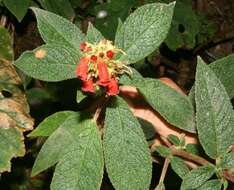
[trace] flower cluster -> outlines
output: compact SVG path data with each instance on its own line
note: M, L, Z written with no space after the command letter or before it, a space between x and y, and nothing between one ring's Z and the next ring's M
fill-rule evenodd
M111 96L119 94L118 79L118 75L128 71L128 67L121 61L115 58L117 53L125 53L119 49L115 48L112 44L112 42L104 39L97 44L91 44L87 42L80 43L80 48L82 52L82 56L76 69L76 74L83 82L82 87L82 91L94 93L96 91L100 89L105 89L107 94Z

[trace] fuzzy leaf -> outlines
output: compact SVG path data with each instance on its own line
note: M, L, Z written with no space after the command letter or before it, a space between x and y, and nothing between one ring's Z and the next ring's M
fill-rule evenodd
M75 73L77 62L78 64L79 56L72 48L53 44L48 44L37 48L35 50L31 51L27 51L22 54L19 59L17 59L14 63L15 65L25 73L30 76L34 78L46 81L60 81L68 79L75 78L76 77Z
M150 154L147 145L144 135L140 125L129 109L126 103L122 101L119 97L111 106L106 111L105 129L104 136L104 150L106 166L108 174L112 183L116 190L148 189L150 184L152 167Z
M163 157L170 157L171 155L171 150L167 147L162 145L158 145L160 146L157 146L155 150Z
M179 128L189 132L195 132L194 117L194 112L193 107L188 97L179 93L175 90L169 87L158 80L154 79L144 78L136 78L131 81L131 85L136 86L147 101L155 110L159 112L161 116L165 118L169 123Z
M32 8L35 14L37 19L37 23L40 34L44 41L49 44L58 44L62 46L66 46L72 48L77 51L78 54L80 50L79 47L81 42L84 41L84 35L80 30L80 29L66 19L53 13L43 10L36 8Z
M213 179L215 180L210 180L205 183L200 187L196 190L221 190L222 186L222 182L219 180Z
M51 186L51 190L82 190L86 189L93 190L99 190L101 185L103 173L104 165L104 160L103 155L102 144L99 132L94 122L87 120L79 124L80 125L78 130L77 126L73 127L69 127L72 129L67 131L70 134L66 137L72 138L73 142L69 147L69 153L65 153L56 167Z
M211 68L222 83L224 86L230 98L233 98L234 96L234 87L233 89L234 83L234 54L232 54L230 55L225 57L217 60L217 61L212 62L209 66ZM190 92L189 95L191 100L193 101L194 100L195 92L194 93L195 88L193 87Z
M51 190L81 190L86 189L95 190L99 190L101 184L103 172L104 163L103 159L102 146L100 136L97 128L93 121L89 120L82 120L79 114L73 114L50 136L43 146L36 160L32 171L32 175L35 175L53 165L58 162L55 171L51 186Z
M101 40L104 39L103 35L91 24L93 23L89 23L88 29L87 32L86 41L90 42L91 43L97 43Z
M70 116L62 123L57 128L49 137L43 145L35 161L34 166L33 166L31 175L34 176L52 166L58 162L69 150L68 150L71 145L72 148L74 141L73 143L73 138L72 140L70 136L69 138L70 131L68 131L69 127L77 127L80 119L80 115L76 113Z
M232 54L230 55L225 57L214 62L213 62L209 65L211 69L215 72L216 75L225 87L227 92L228 93L230 98L233 98L234 96L234 87L233 89L234 83L234 54Z
M147 56L155 50L163 42L167 35L171 22L175 3L168 4L154 3L152 4L145 5L139 8L130 15L123 24L116 34L115 43L118 47L124 50L127 54L127 58L130 63L134 63L142 59Z
M21 21L27 12L27 10L30 4L31 0L19 0L21 1L13 0L3 0L4 3L6 7L10 10L13 15L15 15L19 22L20 21Z
M66 0L39 0L39 3L40 1L42 7L47 10L50 11L51 11L64 17L68 19L72 19L75 15L75 13L70 2Z
M172 168L176 173L178 175L183 179L185 175L189 173L189 169L185 163L184 160L178 157L173 156L170 160L171 166Z
M28 135L30 137L37 137L42 136L46 137L51 135L56 129L63 125L64 121L65 123L67 119L69 119L70 116L76 112L68 111L60 111L62 112L57 112L54 114L50 116L45 119L39 124L35 130Z
M207 155L208 155L212 158L216 158L224 153L228 150L229 146L234 143L234 135L233 131L234 119L234 114L230 100L224 86L211 69L199 58L198 63L196 75L195 91L196 109L196 119L198 134L200 142L204 149Z
M177 146L181 145L180 144L180 140L176 135L170 134L171 135L167 135L169 136L167 137L170 142Z
M215 172L215 168L212 166L211 166L205 165L207 166L203 166L196 169L194 169L188 173L188 174L184 176L183 181L181 187L181 189L186 190L191 190L196 189L202 185L209 179L210 179Z
M232 167L234 167L234 152L232 152L224 154L222 158L221 165L222 169L228 169Z

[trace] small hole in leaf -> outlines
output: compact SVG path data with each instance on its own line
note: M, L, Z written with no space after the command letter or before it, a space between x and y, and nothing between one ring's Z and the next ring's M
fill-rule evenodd
M184 33L185 31L185 27L181 24L178 25L178 30L180 33Z
M6 90L2 90L1 92L2 94L5 98L9 98L13 96L12 93Z

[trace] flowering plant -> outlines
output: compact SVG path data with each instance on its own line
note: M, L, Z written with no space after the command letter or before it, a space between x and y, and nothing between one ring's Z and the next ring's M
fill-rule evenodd
M145 190L150 188L152 173L152 160L156 161L158 155L165 158L164 165L160 179L155 189L160 190L164 189L164 179L169 163L182 180L181 189L215 189L227 188L228 180L232 181L233 154L231 147L234 141L233 128L234 115L230 99L233 95L233 91L229 89L226 79L219 70L221 63L230 63L226 60L233 60L233 55L215 62L209 66L199 57L196 75L196 81L188 96L168 86L159 80L144 77L131 65L140 61L155 51L166 38L171 24L175 4L152 3L143 6L134 11L124 22L120 21L117 28L114 43L108 40L90 23L85 34L76 26L65 19L50 12L36 8L32 8L36 16L39 31L45 44L32 51L26 51L14 62L15 66L22 70L25 74L43 81L56 82L70 79L74 79L78 83L82 80L82 86L77 89L77 102L80 103L80 98L94 96L97 100L89 111L77 110L57 112L46 119L28 136L33 137L48 137L37 157L32 170L32 176L36 175L57 163L51 185L51 190L96 190L100 189L105 168L110 181L116 190L130 190L134 189ZM164 135L158 126L153 122L160 138L152 143L143 132L139 119L131 106L131 97L127 97L123 89L127 86L135 90L135 95L140 96L150 107L148 114L157 114L156 120L164 123L163 127L173 128L176 133ZM200 143L208 159L191 151L191 138L195 139L192 143ZM225 68L232 67L228 64ZM161 145L157 144L160 139Z

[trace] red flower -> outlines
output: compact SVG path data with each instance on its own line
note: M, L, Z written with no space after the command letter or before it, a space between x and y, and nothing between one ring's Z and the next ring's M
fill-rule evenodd
M111 59L111 57L112 59L114 55L113 51L110 50L106 52L106 56Z
M87 45L84 41L83 43L80 44L80 50L84 51Z
M99 61L98 66L98 73L99 79L98 84L102 86L107 86L110 80L109 73L107 65L104 61Z
M90 79L86 81L83 81L82 88L83 91L88 92L92 92L93 94L94 90L94 85L92 79Z
M119 93L118 80L117 82L116 78L111 78L110 82L108 83L107 90L107 94L111 96L117 95Z
M85 57L81 58L81 59L78 65L77 66L76 70L76 74L80 79L84 81L87 80L88 72L88 68L89 58Z

